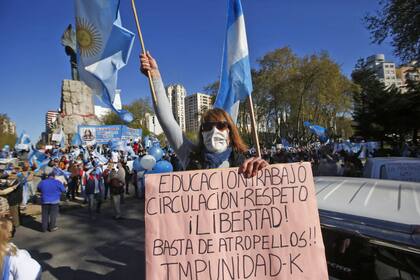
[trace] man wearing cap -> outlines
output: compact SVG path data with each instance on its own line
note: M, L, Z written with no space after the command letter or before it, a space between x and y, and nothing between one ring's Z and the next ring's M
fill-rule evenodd
M42 212L42 231L44 232L48 230L52 232L57 230L56 221L58 215L59 209L59 205L61 194L66 191L64 185L59 181L55 179L55 173L51 172L48 177L40 182L38 186L38 190L41 194Z

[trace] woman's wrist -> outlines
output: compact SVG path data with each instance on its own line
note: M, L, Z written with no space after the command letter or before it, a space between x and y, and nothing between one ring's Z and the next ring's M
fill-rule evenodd
M152 78L160 78L160 74L159 69L154 69L149 71Z

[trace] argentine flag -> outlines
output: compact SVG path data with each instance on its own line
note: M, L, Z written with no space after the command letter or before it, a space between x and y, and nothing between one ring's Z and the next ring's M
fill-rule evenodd
M217 95L214 107L223 109L230 114L235 123L238 115L239 103L251 95L252 89L252 83L249 59L247 39L244 19L241 2L240 0L228 0L228 8L227 27L223 58L219 91Z
M119 11L119 0L76 0L76 32L78 56L78 68L81 80L86 83L106 106L112 109L126 122L130 122L134 119L131 114L124 110L118 110L114 107L113 103L117 86L117 78L118 70L126 65L129 57L134 40L134 34L122 26Z
M28 151L30 150L30 146L31 142L29 135L24 131L23 131L20 136L17 140L15 146L15 150L17 151L21 151L25 150Z

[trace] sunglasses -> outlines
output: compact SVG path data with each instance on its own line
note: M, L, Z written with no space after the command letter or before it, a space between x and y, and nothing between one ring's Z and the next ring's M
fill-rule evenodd
M222 131L227 129L229 128L229 124L225 121L219 121L217 122L206 122L201 125L202 129L202 131L209 131L213 129L213 127L216 127L217 129Z

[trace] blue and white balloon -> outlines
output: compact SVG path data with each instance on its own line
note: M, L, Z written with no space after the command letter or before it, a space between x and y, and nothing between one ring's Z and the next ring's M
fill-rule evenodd
M148 152L148 154L153 156L154 157L156 161L158 161L162 159L163 155L164 154L162 149L160 147L154 146L150 148L149 148L147 152Z
M152 170L153 168L156 164L156 159L151 155L144 155L140 160L140 164L144 169L148 170Z
M173 171L173 167L171 163L169 161L163 160L159 160L161 161L158 161L153 169L156 173L166 173L171 172Z

